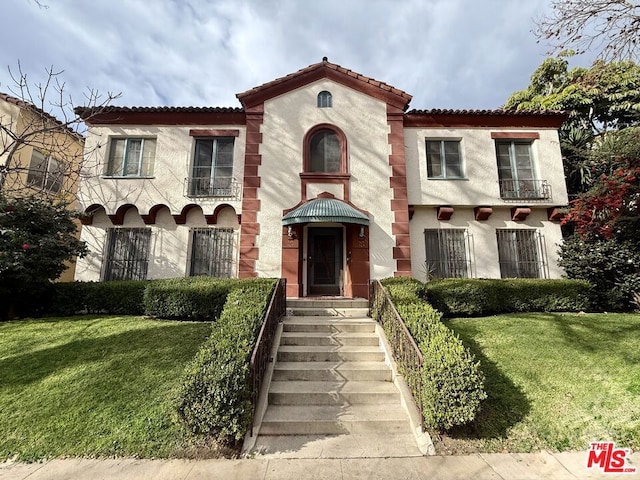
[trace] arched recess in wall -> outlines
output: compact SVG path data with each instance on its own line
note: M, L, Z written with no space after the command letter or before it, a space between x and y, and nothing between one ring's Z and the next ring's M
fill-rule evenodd
M114 226L121 226L126 223L130 225L139 225L143 227L144 223L139 213L138 209L135 205L131 204L123 204L116 210L115 214L108 214L108 216Z
M194 204L188 204L183 207L180 214L174 214L173 217L177 225L194 224L204 224L208 223L206 218L200 205Z
M80 219L81 225L93 225L94 221L100 219L100 218L107 219L106 211L103 205L97 204L92 204L85 209Z
M310 129L305 135L303 140L304 172L323 175L347 174L349 169L348 166L347 151L348 153L347 137L341 129L331 124L318 124Z
M170 214L170 210L168 206L164 204L157 204L150 208L149 213L145 215L141 215L142 219L146 225L152 225L158 223L158 215L162 212Z
M221 204L215 207L212 217L207 215L207 224L213 224L218 225L224 227L228 227L238 229L240 225L240 216L236 214L235 208L228 204Z

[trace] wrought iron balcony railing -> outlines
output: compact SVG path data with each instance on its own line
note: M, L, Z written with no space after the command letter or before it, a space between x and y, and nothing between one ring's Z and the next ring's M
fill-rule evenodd
M240 185L234 177L218 177L213 178L209 177L193 177L185 178L185 195L189 197L221 197L240 198Z
M551 199L551 188L549 184L546 180L500 180L500 190L501 198L506 199L524 199L547 200Z

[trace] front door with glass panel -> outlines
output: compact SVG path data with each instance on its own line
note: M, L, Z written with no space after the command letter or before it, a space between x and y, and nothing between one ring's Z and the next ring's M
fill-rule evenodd
M308 228L307 233L307 295L341 295L340 280L343 265L343 237L342 228L333 228L324 227L320 228Z

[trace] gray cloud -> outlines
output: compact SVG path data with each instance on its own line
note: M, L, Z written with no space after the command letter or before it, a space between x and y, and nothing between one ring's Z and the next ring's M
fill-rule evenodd
M393 85L413 95L412 108L498 108L513 91L526 87L533 71L544 57L545 45L537 45L531 32L534 17L548 9L547 0L510 1L504 0L325 0L321 2L290 0L100 0L81 2L74 0L47 0L51 8L39 9L35 3L22 0L6 0L2 10L8 20L0 32L0 67L15 66L19 59L33 81L43 77L44 68L51 65L65 70L64 78L76 104L82 104L82 92L89 86L103 92L122 92L121 105L195 105L238 106L235 94L320 61L325 54L335 63ZM6 90L10 81L4 67L0 71L0 90Z

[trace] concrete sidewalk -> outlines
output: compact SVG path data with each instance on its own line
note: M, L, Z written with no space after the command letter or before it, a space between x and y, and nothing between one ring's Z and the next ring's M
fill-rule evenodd
M462 456L445 456L390 458L362 458L340 459L325 458L305 459L272 459L262 458L235 460L149 460L127 459L58 459L35 464L7 463L0 464L0 480L148 480L249 479L269 480L284 479L308 480L387 479L401 480L470 479L540 480L567 479L640 479L640 471L634 474L606 474L586 469L587 452L548 453L541 452L532 454L478 454ZM630 458L632 465L640 467L640 453L633 453Z

